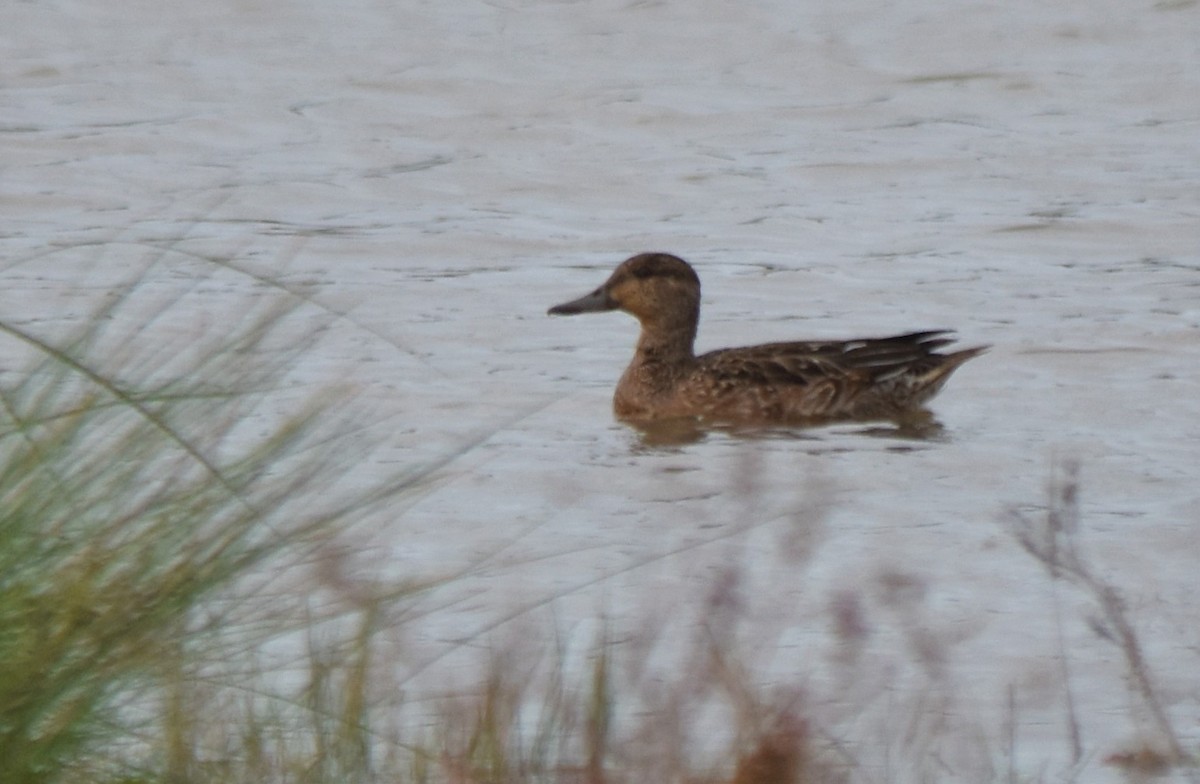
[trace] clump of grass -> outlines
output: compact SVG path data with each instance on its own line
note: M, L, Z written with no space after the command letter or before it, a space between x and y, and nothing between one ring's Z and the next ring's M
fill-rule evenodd
M252 647L282 630L242 626L240 637L230 623L244 603L231 588L257 571L261 589L282 557L300 563L324 546L336 524L346 524L405 487L405 482L362 489L350 500L323 493L349 469L347 426L331 413L337 397L324 390L279 405L286 374L320 329L296 302L265 296L223 307L217 320L203 311L216 303L186 298L195 288L155 298L148 271L134 279L74 330L46 335L29 325L0 319L5 354L25 363L7 371L0 392L0 726L0 755L5 783L42 784L64 781L193 781L184 738L201 721L184 698L184 684L202 682L205 666L229 654L232 646ZM134 775L128 762L142 753L152 764ZM146 721L158 703L166 705L159 724ZM246 736L243 749L264 742ZM243 726L244 736L265 730Z
M294 654L299 665L285 670L245 668L247 662L263 658L262 664L277 669L279 661L250 651L238 651L234 662L211 663L196 673L196 656L176 656L172 661L185 666L161 682L154 711L147 718L142 744L125 753L127 781L229 784L239 782L359 782L407 780L407 772L414 760L376 709L380 688L374 658L380 648L374 638L375 610L364 606L357 614L341 614L338 633L309 633L306 641L290 638L288 644L301 646ZM281 674L294 676L291 683L279 683Z
M452 697L434 722L435 733L424 741L438 781L465 784L543 782L570 784L620 784L650 781L674 784L838 784L849 781L853 760L826 737L810 711L804 672L764 685L759 666L774 657L771 642L780 629L765 630L750 619L747 574L733 564L716 578L692 620L679 606L665 607L634 629L605 620L593 640L542 651L533 646L529 633L519 632L517 642L501 647L507 654L496 658L481 689ZM778 619L784 626L794 619L785 613Z
M552 656L531 667L529 654L497 659L480 690L448 698L422 748L430 764L428 780L456 784L634 784L647 781L680 784L839 784L848 780L845 761L835 760L828 745L812 731L801 700L784 688L763 693L751 685L752 678L730 660L736 655L711 638L656 691L651 685L628 683L614 669L640 669L628 647L605 637L589 646L585 667L568 666L566 659Z
M1012 515L1011 529L1020 546L1045 568L1052 579L1065 581L1078 587L1094 600L1100 611L1100 620L1091 624L1098 635L1113 644L1122 656L1128 678L1151 720L1156 737L1138 749L1109 755L1105 761L1134 772L1160 774L1177 767L1190 768L1189 780L1195 781L1196 759L1185 751L1181 738L1161 698L1128 607L1118 588L1103 578L1086 557L1079 542L1081 525L1080 496L1080 466L1076 460L1055 467L1048 485L1045 513L1040 518L1016 512ZM1082 743L1064 654L1063 680L1066 688L1068 719L1075 761L1082 757Z

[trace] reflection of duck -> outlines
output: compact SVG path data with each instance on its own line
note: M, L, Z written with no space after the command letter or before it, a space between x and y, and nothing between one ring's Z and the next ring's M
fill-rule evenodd
M842 419L892 419L913 413L937 392L957 367L986 350L986 346L939 354L934 350L953 342L945 330L919 332L889 337L843 341L786 342L719 350L696 357L693 350L700 310L700 281L693 268L679 257L663 253L643 253L626 260L595 292L551 308L548 313L566 315L619 309L634 315L642 325L635 356L617 384L613 410L622 420L647 421L678 417L695 417L724 422L817 422Z

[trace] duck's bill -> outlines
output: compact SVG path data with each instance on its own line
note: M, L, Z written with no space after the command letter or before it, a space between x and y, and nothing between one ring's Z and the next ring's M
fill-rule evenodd
M577 299L554 306L547 311L549 315L572 315L581 313L609 311L616 309L617 305L602 287L595 291Z

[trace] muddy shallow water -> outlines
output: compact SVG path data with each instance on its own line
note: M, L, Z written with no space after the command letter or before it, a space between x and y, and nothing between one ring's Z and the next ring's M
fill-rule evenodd
M372 404L387 446L362 458L361 476L436 460L480 439L370 539L392 574L440 573L484 560L432 601L420 657L435 657L443 641L503 635L503 617L580 629L600 613L630 618L676 605L678 619L693 619L714 580L736 566L748 606L782 621L762 678L835 679L840 665L828 656L832 608L856 595L872 630L870 671L932 679L956 696L949 712L996 731L1013 686L1022 772L1067 770L1059 652L1069 651L1091 782L1117 778L1099 759L1147 733L1115 648L1091 628L1092 602L1060 585L1061 623L1051 609L1053 585L1005 531L1014 509L1037 515L1053 465L1081 463L1083 541L1098 570L1126 593L1168 710L1193 743L1200 736L1195 559L1200 550L1200 70L1200 8L1193 2L967 6L932 0L898 6L862 0L805 9L790 3L556 3L220 2L187 6L59 1L1 9L2 293L5 320L48 335L82 317L113 283L152 262L155 287L194 287L182 302L210 330L235 299L285 288L334 321L292 375L301 388L347 382ZM720 431L668 445L612 420L610 392L631 353L637 325L622 313L550 320L546 307L593 289L629 253L663 249L691 260L705 285L699 349L784 339L854 337L945 326L994 349L960 369L932 405L941 431L915 440L858 424L753 434ZM942 652L934 674L914 641L924 634Z

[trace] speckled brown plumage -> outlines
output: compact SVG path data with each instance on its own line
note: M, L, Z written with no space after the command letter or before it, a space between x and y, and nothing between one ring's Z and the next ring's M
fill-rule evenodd
M638 317L642 328L634 358L618 383L613 408L619 417L640 422L684 416L731 422L808 422L847 419L896 418L917 410L936 393L958 366L987 349L981 346L940 355L936 350L953 342L946 330L917 332L889 337L839 341L784 342L719 350L695 357L693 349L699 317L700 283L694 269L680 258L664 253L643 253L623 262L603 285L586 296L551 308L548 313L566 315L619 309Z

